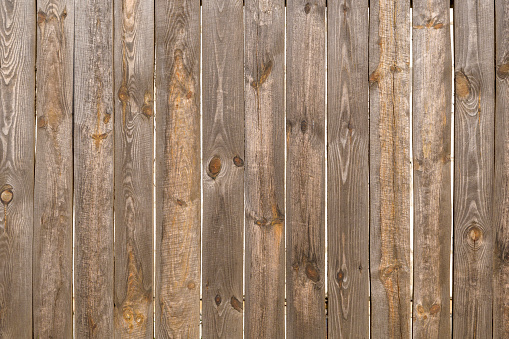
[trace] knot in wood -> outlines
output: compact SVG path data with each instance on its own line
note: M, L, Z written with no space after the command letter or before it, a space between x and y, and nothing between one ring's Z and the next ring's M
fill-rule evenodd
M214 156L210 161L209 163L208 170L208 175L213 179L215 179L217 177L221 170L221 161L219 157L218 156Z
M0 199L4 205L7 205L12 201L13 197L12 187L10 185L6 185L2 191L0 195Z

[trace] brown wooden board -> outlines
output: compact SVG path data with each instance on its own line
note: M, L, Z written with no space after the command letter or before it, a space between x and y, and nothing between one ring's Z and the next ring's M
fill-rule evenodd
M410 249L410 191L411 183L410 143L410 12L408 0L391 1L387 0L373 0L370 9L370 73L369 77L370 107L370 202L371 206L370 249L371 295L371 338L408 338L411 332Z
M456 2L454 9L455 77L455 127L454 194L454 243L453 298L453 338L492 338L492 308L493 248L492 195L494 168L494 113L495 107L494 48L494 1L465 0Z
M3 209L0 218L0 338L32 338L32 264L34 163L35 75L36 37L36 1L24 0L26 1L0 1L0 187L0 199Z
M113 3L108 1L92 0L76 0L75 5L75 21L74 110L74 169L75 233L75 270L74 274L75 306L75 334L77 338L113 338L114 324L113 292L114 288L113 243L113 169L114 165L113 152L114 145L113 116Z
M244 70L243 58L244 50L243 31L243 0L208 0L203 2L202 12L203 70L203 155L202 179L203 183L203 266L202 280L203 306L203 338L243 338L243 267L244 201Z
M37 145L34 194L33 289L33 308L34 338L69 338L73 336L72 327L73 322L72 307L73 223L73 66L74 26L74 2L67 0L46 0L38 2L37 17L37 34Z
M495 0L495 20L496 24L495 41L496 50L495 54L496 88L495 135L495 166L493 206L493 221L495 228L494 240L493 285L493 337L499 339L509 337L509 292L509 183L509 121L508 117L509 107L509 2L501 0Z
M157 72L156 77L157 99L157 144L156 148L157 166L156 186L157 216L156 291L156 338L198 338L200 322L200 210L201 206L200 143L200 12L199 1L192 0L178 1L156 0L156 42Z
M328 33L327 37L328 51L327 93L328 97L328 121L327 125L328 147L327 153L328 159L327 203L328 223L328 294L327 329L329 338L369 338L369 178L369 125L368 102L368 25L368 1L328 1Z
M153 338L153 201L153 117L154 25L154 3L137 0L114 1L114 60L115 82L114 86L115 120L115 241L115 291L114 295L115 311L115 338Z
M414 253L413 338L444 338L450 336L450 264L451 242L451 114L452 68L449 11L449 0L431 0L429 1L414 1L413 6L413 160L414 188Z
M285 153L284 148L284 25L284 0L271 0L267 1L245 0L245 116L245 202L246 206L245 227L246 236L245 277L246 311L245 318L245 338L284 338L285 253L284 220L285 207L284 196Z
M325 144L325 0L292 0L287 2L287 73L286 104L287 172L286 176L287 228L286 290L287 304L287 338L326 337L325 310Z

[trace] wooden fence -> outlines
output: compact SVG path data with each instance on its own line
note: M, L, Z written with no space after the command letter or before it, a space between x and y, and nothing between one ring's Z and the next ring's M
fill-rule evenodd
M456 0L450 26L450 0L373 0L339 0L217 0L45 0L0 0L0 198L4 211L0 215L0 338L199 338L379 338L509 338L509 0Z

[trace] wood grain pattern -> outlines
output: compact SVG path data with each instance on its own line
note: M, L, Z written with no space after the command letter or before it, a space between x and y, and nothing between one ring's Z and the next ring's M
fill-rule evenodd
M469 0L457 2L454 8L455 74L455 114L454 211L453 329L453 338L492 338L492 272L493 254L492 189L494 170L494 112L495 106L494 49L494 1Z
M370 198L371 208L370 247L371 293L371 334L373 338L408 338L411 332L410 249L410 196L411 178L410 153L410 13L408 0L391 1L387 0L371 0L370 15L370 77Z
M326 337L325 316L325 177L325 0L292 0L287 2L287 85L286 92L287 123L286 127L287 147L287 201L287 275L287 338Z
M33 213L34 157L35 79L36 27L35 2L30 0L18 1L8 1L2 0L0 4L0 199L4 211L0 216L0 338L32 338L32 259Z
M243 269L244 171L244 97L243 62L243 0L209 0L203 2L203 19L202 23L203 59L203 167L202 171L203 185L203 271L202 275L203 291L203 338L243 338Z
M37 49L37 94L37 146L35 176L33 263L33 317L35 338L72 338L72 295L73 199L73 148L72 144L73 118L73 56L74 34L74 2L67 0L39 1L37 17L38 32Z
M114 316L113 293L114 289L113 242L113 149L114 145L113 120L113 9L112 2L76 0L75 5L75 62L74 75L75 81L74 114L74 162L75 166L74 181L75 223L75 335L79 338L112 338L114 330Z
M176 1L157 0L156 4L157 74L156 78L157 94L157 200L156 309L156 338L198 338L200 322L200 211L201 207L200 138L200 13L199 2L194 0Z
M443 0L413 2L413 111L414 191L414 263L413 334L414 338L444 338L450 336L450 315L449 310L451 230L451 165L450 161L451 143L451 104L452 70L449 11L449 1Z
M493 200L493 221L495 229L494 240L493 283L493 338L499 339L509 337L509 214L509 120L507 116L509 109L509 2L501 0L495 0L496 29L495 34L496 43L495 60L496 109L495 114L495 162Z
M285 206L284 201L284 172L285 168L284 143L284 22L284 0L246 0L245 5L245 114L246 118L245 127L246 138L245 147L245 202L246 206L245 227L246 236L245 283L246 297L245 334L246 338L284 338L285 252L284 221Z
M328 215L328 325L328 338L369 338L369 190L368 186L369 178L368 152L369 142L368 85L366 80L368 73L368 1L346 1L329 1L328 6L328 71L327 75L328 97L328 179L327 183Z
M115 311L115 338L153 338L153 226L153 96L154 44L154 3L137 0L114 1L114 28L115 112L115 255L115 291L114 295Z

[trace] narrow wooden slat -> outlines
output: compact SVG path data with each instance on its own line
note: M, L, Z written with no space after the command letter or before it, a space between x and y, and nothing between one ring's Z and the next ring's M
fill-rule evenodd
M452 67L450 33L449 0L413 1L413 107L414 195L414 257L413 338L444 338L450 336L450 324L449 299L450 293L451 209L451 165L450 161L451 143L451 109Z
M454 9L455 73L455 114L454 211L453 329L453 338L492 338L492 272L493 254L492 191L493 175L495 90L494 67L494 1L465 0L456 2Z
M32 338L32 255L33 221L34 152L35 82L36 24L35 1L25 0L23 1L0 1L0 182L0 199L3 209L0 218L0 338Z
M370 195L371 213L370 242L371 296L371 338L408 338L411 332L410 249L410 192L411 182L410 149L410 5L408 0L391 1L387 0L373 0L370 9L370 74L369 78L370 90Z
M493 221L495 228L494 243L493 289L493 338L500 339L509 337L509 289L509 180L509 121L508 117L509 107L509 1L495 0L495 11L496 21L495 43L496 49L495 53L496 73L495 83L496 87L495 136L495 168L493 206Z
M115 112L115 206L115 291L114 295L115 311L115 338L153 338L153 227L153 96L154 44L154 1L128 0L114 1L114 58L115 82L114 86Z
M76 0L75 5L75 58L74 77L75 81L74 94L74 168L75 234L75 270L74 274L75 294L75 334L77 338L113 338L114 325L113 292L114 288L113 255L113 149L114 142L113 123L113 7L112 2L96 0Z
M201 206L200 177L200 14L199 1L192 0L178 1L156 0L156 19L157 73L156 77L157 99L157 147L156 151L157 163L157 189L156 298L156 338L198 338L200 322L200 210Z
M73 199L73 146L72 142L73 120L73 60L74 30L74 2L69 0L45 0L38 3L37 22L38 26L37 57L38 80L37 85L37 147L35 177L33 268L33 304L34 338L72 338L72 293Z
M203 183L203 271L202 275L203 291L203 338L243 338L243 263L244 175L244 107L243 64L243 0L208 0L203 2L202 36L203 62L203 167L202 171Z
M286 127L287 149L287 175L286 179L287 191L287 263L286 267L287 297L287 338L326 337L325 316L325 202L325 11L325 0L288 0L287 5L287 83L286 104L287 118Z
M284 0L259 1L255 0L246 0L245 5L245 114L246 118L245 169L246 214L245 219L246 245L245 279L246 299L245 338L284 338L285 252L284 221L285 206L284 201L284 168L285 164L284 145Z
M368 160L369 132L368 95L368 84L366 80L368 75L368 1L348 1L328 1L328 71L327 75L328 97L328 179L327 183L328 219L328 338L369 338L369 333L369 201L369 169Z

